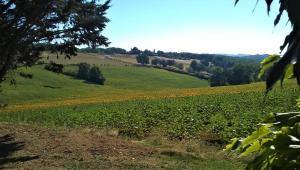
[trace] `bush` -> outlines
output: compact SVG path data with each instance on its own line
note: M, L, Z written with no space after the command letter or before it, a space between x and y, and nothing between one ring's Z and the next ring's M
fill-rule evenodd
M91 67L91 65L87 63L81 63L78 65L79 69L76 77L79 79L85 80L89 82L93 82L94 83L103 85L105 81L105 79L100 70L99 67L95 66L95 65Z
M105 81L105 79L101 72L99 68L95 66L93 66L89 72L89 81L95 83L103 85Z
M146 54L142 53L143 54L139 54L136 58L137 62L141 64L149 64L150 60L148 56Z
M85 80L88 80L90 76L89 77L90 71L90 66L91 68L90 64L86 63L81 63L78 65L79 69L77 74L77 78Z
M49 62L46 66L45 64L45 69L49 71L51 71L57 73L62 73L63 71L64 66L62 64L58 64L51 61L50 60L50 64Z

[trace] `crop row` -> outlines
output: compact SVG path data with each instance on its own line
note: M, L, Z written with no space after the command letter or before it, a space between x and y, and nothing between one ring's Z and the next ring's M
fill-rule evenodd
M84 104L73 106L65 106L41 109L6 112L0 113L0 121L4 122L31 123L43 126L77 128L75 127L114 129L120 134L133 137L143 137L155 132L159 132L168 137L174 139L199 138L203 138L211 140L219 140L226 141L235 136L245 136L257 126L262 117L271 112L297 111L296 104L296 100L300 94L297 88L294 87L283 90L278 89L265 97L264 93L260 92L246 92L226 94L220 94L201 96L182 97L161 99L127 101L97 104Z

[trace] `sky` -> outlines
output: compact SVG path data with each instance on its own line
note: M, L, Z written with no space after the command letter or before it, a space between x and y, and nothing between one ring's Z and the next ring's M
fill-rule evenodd
M179 52L207 53L224 54L272 54L280 52L279 47L283 42L286 35L290 32L291 28L285 13L280 24L275 27L273 23L278 11L278 1L276 0L272 7L270 15L267 14L266 4L264 0L260 0L256 6L256 0L241 0L234 8L234 0L112 0L111 8L107 11L107 17L111 20L107 26L103 33L111 42L110 47L119 47L128 50L135 46L142 50L146 49Z

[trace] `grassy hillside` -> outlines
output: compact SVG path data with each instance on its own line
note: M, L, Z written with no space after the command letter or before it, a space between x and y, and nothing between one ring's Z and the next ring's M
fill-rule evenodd
M101 97L113 95L125 95L140 92L140 93L158 91L166 89L192 88L208 86L208 82L197 78L186 75L178 74L158 69L151 68L122 66L100 66L101 69L104 75L107 80L104 86L87 83L81 80L78 80L68 76L54 73L44 70L42 66L35 66L31 68L25 68L19 69L16 73L17 86L12 86L6 81L2 86L3 92L1 93L0 100L1 103L18 103L36 101L34 102L49 100L57 98L74 98L90 96L96 96ZM34 73L33 79L28 79L18 76L18 72Z
M201 80L195 77L187 76L189 75L178 74L160 69L151 68L137 67L100 67L103 72L104 76L107 77L107 85L111 87L121 89L144 90L150 90L154 91L158 90L174 88L190 88L205 87L209 85L206 80Z
M44 53L42 57L41 61L48 63L49 61L53 61L57 63L66 65L71 64L77 64L83 62L91 64L99 65L112 66L120 66L133 65L129 62L122 61L117 58L121 57L119 55L115 57L116 56L103 55L88 53L80 53L76 56L72 56L71 59L65 59L64 56L60 55L57 59L57 55L49 53ZM124 56L124 58L129 58L131 57Z

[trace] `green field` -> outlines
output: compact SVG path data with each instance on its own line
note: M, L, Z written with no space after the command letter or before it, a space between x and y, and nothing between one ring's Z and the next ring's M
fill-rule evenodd
M107 80L104 86L87 83L68 76L47 71L40 65L29 68L20 68L16 73L17 87L10 86L8 82L2 84L3 91L0 97L0 103L8 103L7 108L0 109L0 122L5 122L17 124L28 124L40 127L71 129L98 129L113 130L122 138L138 141L144 145L158 148L163 154L154 156L172 168L187 169L241 169L244 163L234 158L229 158L220 153L221 149L232 137L248 135L268 113L275 112L297 111L296 100L300 95L300 91L293 80L286 82L284 90L277 87L269 94L265 96L263 83L258 83L247 85L209 88L207 81L184 75L153 68L137 67L125 64L119 61L96 60L88 59L99 66ZM202 144L186 146L188 151L164 152L171 149L173 145L166 146L161 143L165 140L175 142L177 146L183 142L192 142ZM22 78L17 75L21 71L35 74L32 80ZM66 70L74 70L74 66L67 66ZM78 58L75 62L81 62L82 58ZM213 145L214 149L207 149Z
M38 101L52 100L58 98L73 98L87 96L96 96L119 95L131 93L158 91L166 89L198 88L208 86L208 82L205 80L201 80L195 77L187 76L189 75L178 74L163 70L151 68L127 66L108 66L99 66L107 80L104 86L86 83L82 80L78 80L72 77L61 74L55 74L44 69L43 66L35 66L31 68L22 68L15 72L15 77L17 82L17 86L11 86L7 80L2 86L3 91L1 94L0 99L0 103L6 103L11 104ZM34 76L32 80L17 76L20 71L28 73L32 73Z

